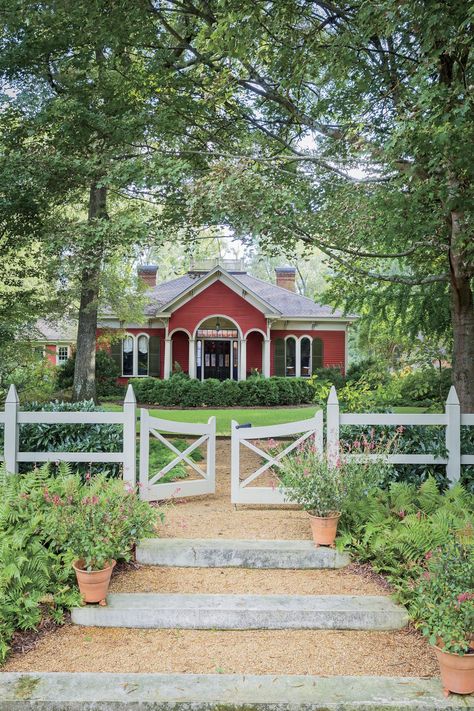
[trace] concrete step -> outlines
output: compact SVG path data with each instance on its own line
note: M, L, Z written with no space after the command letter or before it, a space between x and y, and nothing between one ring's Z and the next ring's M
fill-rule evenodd
M0 675L0 711L133 711L175 711L179 710L206 711L404 711L455 711L474 708L474 696L443 696L439 679L375 677L348 677L282 676L162 674L60 673L18 673L6 672Z
M137 547L137 559L140 563L159 566L188 567L229 567L297 569L335 569L344 567L350 563L349 556L326 547L315 547L311 540L252 540L212 539L164 539L154 538L145 540Z
M403 628L408 621L405 609L396 605L387 596L358 596L266 595L172 594L140 593L118 593L108 595L106 607L91 605L72 609L72 622L87 626L168 629L172 628L189 629L230 629L234 630L257 629L317 629L388 630Z

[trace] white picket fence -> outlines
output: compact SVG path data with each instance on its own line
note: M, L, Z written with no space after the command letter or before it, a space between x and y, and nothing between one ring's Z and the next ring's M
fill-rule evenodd
M123 465L123 479L134 486L136 482L136 401L132 386L128 386L122 412L31 412L20 410L16 388L12 385L9 390L4 409L0 414L0 425L4 424L4 450L0 457L9 472L17 473L19 463L57 461L96 463L118 463ZM162 420L150 416L147 410L141 410L141 480L144 498L151 500L156 497L170 498L177 487L174 483L160 485L160 479L181 461L191 468L199 478L179 484L184 496L215 492L215 453L216 425L214 417L206 424L200 424ZM282 459L289 454L302 442L311 437L317 450L323 452L323 412L319 411L311 419L265 427L243 427L232 421L231 466L231 499L233 503L278 504L284 503L282 493L277 486L269 486L266 481L260 487L253 482L266 473L276 473L281 466ZM459 402L455 389L451 387L443 414L418 414L340 413L336 389L332 387L327 404L327 430L326 453L329 461L334 464L340 455L340 428L345 425L372 426L444 426L447 456L439 457L432 453L397 453L368 455L375 458L383 456L393 463L445 465L449 481L453 483L459 480L462 465L474 465L474 454L461 454L461 426L474 426L474 414L461 414ZM121 425L123 429L123 447L121 452L28 452L19 450L19 429L24 424L108 424ZM156 437L174 452L176 458L161 471L149 474L149 435ZM242 445L260 458L261 463L252 473L242 474L240 452ZM162 433L188 437L194 436L199 439L181 452ZM294 438L277 455L265 450L262 440ZM206 470L189 457L195 448L203 444L207 445Z
M339 404L336 390L333 385L328 398L327 407L327 454L329 462L335 463L340 455L340 426L347 425L370 426L384 425L399 426L444 426L447 457L441 457L425 453L421 454L413 453L371 454L371 458L384 458L392 463L405 464L434 464L445 465L448 479L453 483L459 480L462 465L474 465L474 454L461 454L461 426L474 426L474 414L461 414L459 400L454 386L451 387L445 406L445 412L441 414L424 414L346 413L340 413Z
M128 387L121 412L52 412L38 411L32 412L20 410L19 398L15 386L11 384L5 403L4 412L0 412L0 425L4 424L4 446L3 457L0 449L0 461L4 461L8 472L16 473L20 462L41 462L56 461L98 463L118 463L123 465L123 479L134 486L136 481L136 400L132 385ZM121 452L35 452L19 451L19 427L26 424L79 424L83 425L108 424L121 425L123 429L123 448Z

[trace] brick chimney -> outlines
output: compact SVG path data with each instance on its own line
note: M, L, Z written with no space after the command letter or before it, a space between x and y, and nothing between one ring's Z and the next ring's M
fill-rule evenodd
M158 267L154 265L140 265L137 269L137 273L139 278L143 281L145 285L152 288L152 287L156 286L156 283Z
M276 285L280 287L284 288L290 291L296 292L296 268L288 266L275 268L276 278Z

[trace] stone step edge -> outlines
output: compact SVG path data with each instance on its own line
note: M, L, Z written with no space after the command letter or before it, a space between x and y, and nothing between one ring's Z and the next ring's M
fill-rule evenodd
M315 595L257 595L247 594L237 595L165 593L117 593L107 596L108 606L89 605L71 609L71 619L74 624L85 626L161 629L218 629L223 630L280 629L392 630L404 628L409 620L406 610L385 596Z
M132 711L175 711L179 709L197 711L314 711L418 711L457 711L461 709L474 709L474 696L450 696L445 699L439 680L413 677L391 677L345 676L325 677L294 675L173 674L67 673L55 672L36 673L3 672L0 676L0 711Z
M153 538L144 540L137 546L136 557L139 563L167 567L227 567L293 569L337 569L347 566L350 562L349 555L327 547L316 547L310 540L270 540L216 539Z

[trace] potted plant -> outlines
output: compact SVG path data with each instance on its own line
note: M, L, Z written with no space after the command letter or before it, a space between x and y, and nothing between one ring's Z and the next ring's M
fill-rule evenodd
M434 552L427 555L426 569L417 588L411 612L421 621L419 625L423 633L434 647L440 668L442 683L446 696L450 692L465 694L474 694L474 545L470 542L453 540Z
M334 546L338 523L341 515L351 501L365 495L374 488L380 479L380 472L384 469L368 459L364 461L357 461L342 457L337 461L336 465L330 465L325 457L317 451L314 445L305 443L283 461L279 473L280 487L287 501L299 504L308 512L315 545Z
M86 483L82 482L79 475L69 476L62 486L62 496L46 491L43 496L52 506L51 527L51 537L64 548L70 551L74 559L73 567L75 571L80 591L85 602L104 604L113 569L118 559L127 560L131 559L133 546L142 538L152 534L157 518L157 512L146 502L141 501L137 495L136 490L118 479L112 480L101 474L94 476L86 475Z

